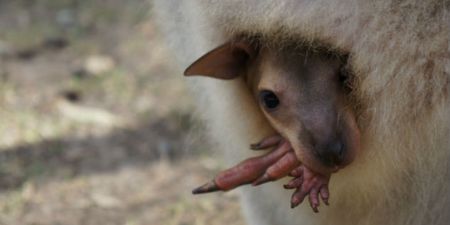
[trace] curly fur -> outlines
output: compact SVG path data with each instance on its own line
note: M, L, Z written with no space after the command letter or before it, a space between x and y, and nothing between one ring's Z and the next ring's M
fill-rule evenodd
M242 199L245 214L250 224L343 224L413 224L449 224L450 218L450 101L449 97L450 75L450 1L444 0L394 0L372 1L343 0L337 1L313 0L282 0L278 1L260 0L200 0L194 1L156 0L155 12L178 59L179 65L183 68L210 49L241 33L258 34L281 44L285 41L296 40L313 47L318 43L329 47L334 51L349 53L349 66L353 74L353 90L352 97L358 110L358 122L362 132L363 150L352 165L332 176L330 207L322 207L319 215L313 215L306 205L294 210L289 209L289 192L283 190L278 182L259 188L242 188ZM251 154L247 146L272 131L257 108L242 81L219 81L196 77L193 82L198 94L204 98L199 103L207 124L220 147L235 162Z

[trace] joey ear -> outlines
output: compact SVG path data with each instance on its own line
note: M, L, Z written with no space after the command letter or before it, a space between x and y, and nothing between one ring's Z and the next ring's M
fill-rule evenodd
M256 49L249 44L242 42L229 42L218 47L207 53L198 59L187 68L184 72L184 76L189 76L198 75L221 79L233 79L239 76L245 71L248 61L252 59L256 53Z

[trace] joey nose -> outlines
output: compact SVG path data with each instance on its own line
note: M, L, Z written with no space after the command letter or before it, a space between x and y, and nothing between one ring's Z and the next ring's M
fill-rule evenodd
M319 150L319 154L318 154L320 159L325 165L330 166L337 166L341 165L344 161L346 152L346 148L342 140L338 139L329 142L324 145L323 146L321 150Z

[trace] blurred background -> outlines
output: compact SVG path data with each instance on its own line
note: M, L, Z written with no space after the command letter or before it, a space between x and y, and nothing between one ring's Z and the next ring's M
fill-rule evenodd
M235 191L199 196L190 195L191 189L211 179L222 167L207 146L207 140L201 139L195 130L202 127L192 118L193 104L184 86L183 76L174 70L175 65L152 18L151 11L152 1L146 0L0 0L0 224L11 225L104 225L134 225L243 224Z

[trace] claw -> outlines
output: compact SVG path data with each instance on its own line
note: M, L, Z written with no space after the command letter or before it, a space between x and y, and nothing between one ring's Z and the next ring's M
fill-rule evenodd
M318 190L315 188L314 188L310 191L309 196L309 202L311 207L316 214L318 211L318 206L320 205L318 195Z
M329 193L327 185L323 185L320 189L320 194L322 201L326 204L324 205L329 205Z
M254 181L252 183L253 186L257 186L262 184L265 183L272 181L273 181L273 179L269 174L265 173L264 175L258 178Z
M261 140L260 142L253 144L250 145L250 149L255 150L261 150L278 145L281 142L282 138L280 135L272 135Z
M266 170L263 176L259 177L256 181L253 182L254 187L255 186L268 182L277 180L289 174L292 169L297 168L300 163L297 159L294 152L290 151L292 152L287 152L284 156L277 161Z
M301 177L297 177L293 179L287 184L283 185L284 188L287 189L300 188L303 182L303 178Z
M221 190L217 185L213 179L212 181L208 182L201 186L196 188L192 191L192 194L200 194L213 192Z
M304 166L302 165L299 166L291 171L289 174L290 176L294 177L298 177L303 175L303 170Z
M293 194L291 198L291 208L295 208L296 207L303 202L303 201L307 194L308 193L304 191L300 188L297 188L297 189Z

